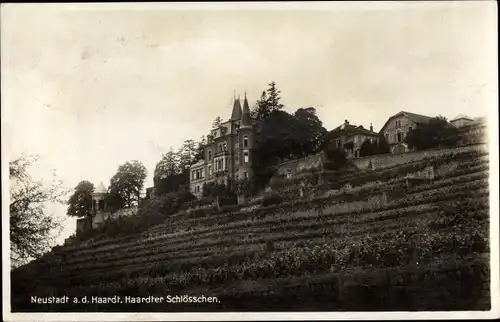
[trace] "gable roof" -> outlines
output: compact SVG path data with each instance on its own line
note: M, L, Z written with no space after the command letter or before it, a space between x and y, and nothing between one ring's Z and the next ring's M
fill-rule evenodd
M459 114L459 115L455 117L455 118L450 121L451 122L456 121L462 119L470 120L471 121L475 121L475 119L466 115L462 114Z
M423 124L429 123L429 122L433 117L423 115L404 111L402 111L398 113L389 117L385 124L384 125L379 132L383 132L385 128L388 124L393 118L401 116L405 116L416 123Z
M341 124L341 125L330 131L328 131L332 134L337 134L335 133L348 135L361 134L371 136L378 136L378 133L365 128L361 125L359 126L348 124Z

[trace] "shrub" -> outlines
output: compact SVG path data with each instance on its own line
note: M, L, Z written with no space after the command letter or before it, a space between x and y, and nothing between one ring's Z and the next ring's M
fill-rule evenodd
M221 212L227 213L234 212L239 210L239 206L237 205L226 205L222 207L221 208Z
M281 197L277 194L270 194L272 195L265 196L262 201L262 206L266 207L267 206L279 204L283 201Z
M236 195L232 195L232 196L223 197L219 197L218 202L219 202L219 206L223 207L224 206L233 205L237 205L237 199Z

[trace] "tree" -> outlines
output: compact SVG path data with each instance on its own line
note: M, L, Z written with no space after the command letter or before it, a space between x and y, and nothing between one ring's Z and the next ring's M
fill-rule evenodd
M244 179L237 180L235 183L235 191L237 195L242 195L246 197L248 197L254 193L255 192L255 181L251 180L247 178L242 178Z
M181 185L185 185L189 183L189 172L187 167L181 168L182 165L178 163L178 156L170 147L170 151L163 155L162 159L156 165L153 179L155 188L158 195L162 195L167 193L179 191Z
M195 163L199 161L204 160L204 148L206 144L206 140L205 136L202 136L200 141L196 143L195 153L194 160Z
M380 135L379 136L377 142L377 149L376 154L383 154L390 153L390 147L385 137L382 132L378 134Z
M147 171L144 165L138 161L134 160L119 166L116 174L111 178L110 191L110 195L114 196L117 199L121 199L123 203L121 206L131 207L136 201L138 204L140 197L140 192L143 187L147 175Z
M360 157L368 156L377 154L377 152L378 146L376 141L374 141L373 143L371 139L365 139L362 144L360 148Z
M276 84L273 80L273 82L269 83L269 88L265 91L263 91L259 100L257 101L255 106L251 113L251 116L259 120L263 120L270 116L274 111L279 111L283 109L284 105L280 103L280 91L276 88Z
M404 140L410 149L424 150L434 148L456 146L458 139L458 130L447 122L446 118L439 116L429 120L427 124L422 124L415 129L409 131Z
M261 120L265 119L270 113L268 106L268 103L266 91L263 91L261 95L260 100L257 100L255 106L251 112L251 117L256 119Z
M295 126L296 126L294 139L296 142L296 146L299 150L294 151L297 157L304 157L319 152L321 149L323 139L327 131L322 125L322 121L317 117L315 107L309 107L307 108L299 108L294 114L296 122Z
M91 215L92 203L92 193L94 190L94 186L91 182L87 181L81 181L75 188L73 193L69 199L67 203L69 205L67 211L67 216L80 217L86 217Z
M323 152L325 152L326 160L324 167L329 170L337 170L347 165L347 159L345 150L341 148L328 148L328 149Z
M190 140L185 140L178 152L179 167L181 172L189 168L194 162L197 151L195 143L193 140L189 139Z
M51 214L46 211L45 206L50 203L64 204L62 197L68 192L63 189L61 182L53 182L50 186L46 186L43 182L34 180L28 173L28 167L39 159L33 156L29 157L21 156L21 157L9 163L10 193L10 203L9 208L10 216L11 266L16 267L26 263L30 260L39 257L49 250L62 228L60 219L59 221Z
M178 173L178 168L176 162L176 157L171 147L169 151L169 152L165 153L162 157L161 159L156 165L154 173L154 177L157 178L163 179L169 176L169 175L173 175Z
M221 126L222 122L222 120L220 116L217 116L213 122L212 127L214 129L215 129Z
M296 133L296 120L293 115L291 115L283 111L273 111L267 118L263 120L261 127L261 138L259 144L258 163L265 166L273 165L278 162L284 162L286 159L291 157L291 153L298 133Z
M269 87L267 90L267 94L268 96L267 101L267 105L269 109L269 113L272 113L273 111L277 111L281 110L285 106L279 102L281 98L280 95L281 91L280 91L276 88L276 84L273 80L269 85Z

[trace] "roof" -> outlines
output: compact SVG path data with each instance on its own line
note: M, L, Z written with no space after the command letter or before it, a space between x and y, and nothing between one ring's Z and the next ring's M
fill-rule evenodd
M459 115L455 117L455 118L451 120L451 122L456 121L462 119L471 120L469 121L474 121L474 118L468 116L463 114L459 114Z
M240 127L242 128L247 127L251 127L252 125L252 120L250 116L250 111L246 95L245 95L242 113Z
M205 164L205 160L202 159L195 163L190 165L189 168L195 168L203 166Z
M398 113L388 118L388 119L382 128L381 128L380 132L382 132L390 121L392 119L403 115L405 116L416 123L423 124L429 123L429 121L434 118L432 117L423 115L404 111L402 111Z
M242 112L242 108L240 103L239 98L235 98L232 112L231 119L230 120L232 121L241 119Z
M347 125L343 124L330 131L333 134L337 132L341 132L346 134L349 135L358 134L362 134L370 136L378 136L378 133L364 128L363 126L359 126L348 124Z
M100 182L96 187L94 191L94 193L107 193L107 190L102 182Z

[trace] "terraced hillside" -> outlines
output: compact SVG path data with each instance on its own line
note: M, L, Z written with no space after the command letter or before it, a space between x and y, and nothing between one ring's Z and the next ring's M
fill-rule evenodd
M12 272L12 308L13 312L26 311L263 311L428 310L486 310L490 308L489 287L489 229L488 154L478 150L405 164L374 172L365 171L342 180L352 185L349 189L329 190L325 184L300 200L289 189L282 203L254 209L236 209L230 213L213 211L177 214L145 232L125 237L104 239L65 247ZM39 296L165 296L169 294L216 296L219 303L147 304L30 304L30 296ZM434 167L436 178L408 188L404 179L405 174L420 171L429 165Z

